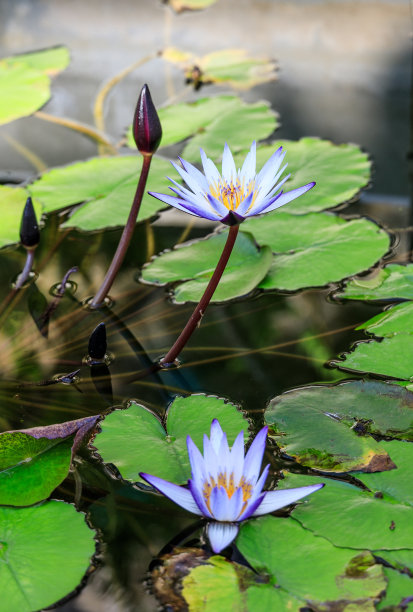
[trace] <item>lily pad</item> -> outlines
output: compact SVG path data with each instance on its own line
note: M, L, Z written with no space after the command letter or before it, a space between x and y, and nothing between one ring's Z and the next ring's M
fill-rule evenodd
M271 584L275 584L294 596L310 603L333 601L361 603L369 599L377 597L386 585L382 567L375 563L373 556L367 552L357 555L355 551L337 548L325 539L317 537L290 518L277 518L269 516L250 521L243 525L237 540L237 546L242 554L257 572L269 576ZM323 499L324 495L320 493L319 498Z
M0 185L0 213L2 222L0 228L0 248L11 244L20 242L20 237L19 233L23 210L29 193L23 188L18 188ZM39 202L35 201L33 203L38 221L40 221L42 210Z
M101 424L101 433L94 439L94 446L104 461L115 465L124 479L134 482L143 482L139 475L140 472L146 472L179 484L185 483L190 476L190 467L185 439L190 435L196 445L202 450L203 435L209 433L211 423L214 418L218 419L223 429L227 434L229 444L232 444L240 430L248 430L248 422L234 405L216 397L201 395L193 395L187 398L177 397L168 409L165 427L154 414L139 404L132 403L127 410L116 410L107 416Z
M399 573L398 571L385 567L384 569L384 573L387 580L387 587L385 597L381 600L376 609L379 610L385 609L389 606L397 606L406 598L413 596L413 579L408 575ZM413 610L413 601L412 601L403 608L399 608L406 610Z
M208 98L202 98L194 102L176 104L165 107L158 110L163 132L161 147L171 146L195 135L202 139L200 144L185 150L184 158L188 151L193 160L200 162L199 146L208 146L207 152L209 157L219 158L222 154L224 141L228 140L235 151L251 145L253 140L266 138L273 132L277 125L276 114L272 111L267 103L246 104L239 97L225 95ZM128 147L136 148L131 128L129 128L127 138ZM240 117L243 124L243 130L239 131ZM223 121L225 125L224 132L222 127ZM219 139L214 141L215 136Z
M72 505L57 501L50 501L28 508L10 508L0 507L0 587L4 609L22 612L30 612L46 608L70 593L79 585L90 563L90 559L95 550L94 532L87 526L82 513L78 513Z
M96 424L98 417L94 416L73 421L44 427L31 428L26 430L5 432L0 435L0 504L20 506L31 505L48 497L51 493L66 477L69 471L72 456L82 440Z
M31 194L40 201L46 213L83 203L81 207L76 209L64 226L69 227L77 227L84 231L88 231L124 225L128 217L136 189L142 160L142 156L120 156L105 158L100 157L50 170L43 175L29 187ZM169 162L158 157L153 158L146 190L158 189L160 183L171 168ZM139 221L155 215L161 208L165 208L158 200L146 194L143 199L138 219Z
M174 302L179 303L190 301L199 302L215 269L227 238L227 232L221 232L210 236L203 240L192 241L184 244L171 251L167 251L156 257L143 268L141 279L147 283L158 285L180 281L186 281L174 288ZM253 290L266 275L270 267L272 259L271 250L265 246L259 250L250 234L240 232L237 238L227 266L213 297L213 301L223 301L245 295Z
M367 277L355 278L348 282L342 291L337 292L336 296L342 299L390 301L393 300L413 300L413 264L402 265L400 264L388 264L387 266L376 271Z
M363 329L369 333L373 334L378 337L390 337L396 334L413 334L413 302L406 302L387 309L382 313L380 313L366 322L355 328L359 330Z
M257 167L260 168L278 147L283 146L287 153L285 159L288 164L286 172L293 174L285 185L285 191L304 185L312 181L316 181L316 186L304 196L284 206L283 211L298 215L333 208L340 204L352 200L362 188L368 184L370 178L371 164L367 156L358 146L350 144L337 145L329 141L316 138L303 138L298 141L278 140L268 145L261 145L257 150ZM242 161L245 152L236 159L238 166Z
M389 457L387 444L379 444L371 435L388 436L413 441L413 394L398 386L378 382L352 381L335 385L306 387L285 393L271 400L265 414L265 420L270 428L270 435L277 443L282 451L293 457L300 463L320 471L339 472L358 470L369 472L380 472L386 470L391 470L395 467L391 453Z
M41 51L13 56L0 59L0 88L2 93L0 101L0 125L31 114L37 110L46 103L50 96L50 77L65 69L69 62L69 55L66 47L57 47Z
M321 494L312 496L306 503L298 506L291 515L315 535L325 538L338 547L366 550L372 550L380 556L380 550L393 551L413 548L413 533L411 526L412 506L406 502L390 498L385 495L381 497L345 482L312 476L301 476L294 474L289 474L282 483L283 487L297 487L322 482L326 484ZM393 473L396 479L397 469Z
M249 219L243 227L252 233L259 244L270 246L274 253L279 253L274 256L272 265L267 275L258 286L263 289L278 289L292 291L305 287L322 286L342 279L374 265L389 249L390 241L388 234L368 219L358 219L348 220L326 213L313 213L300 216L283 212L269 213L261 218Z
M331 360L331 365L348 371L367 372L397 379L406 380L410 380L413 376L413 334L397 334L390 337L386 337L380 341L372 340L359 342L353 348L352 352L341 355L341 360Z
M192 11L197 10L201 10L206 8L217 2L217 0L167 0L167 3L178 13L187 10Z
M187 80L194 83L196 89L202 84L228 84L237 89L249 89L260 84L276 79L275 62L269 58L263 57L251 57L245 49L225 49L210 53L200 58L172 47L164 50L162 57L166 60L177 65L183 69Z

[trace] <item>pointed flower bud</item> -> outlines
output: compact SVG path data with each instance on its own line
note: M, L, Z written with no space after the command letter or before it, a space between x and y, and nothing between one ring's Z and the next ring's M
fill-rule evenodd
M90 358L98 360L103 360L105 356L107 348L106 330L105 323L102 322L94 329L90 336L88 346L88 354Z
M150 155L154 153L159 146L162 136L162 130L160 121L156 110L152 100L148 86L145 84L142 89L137 104L133 121L133 134L138 150L144 155Z
M20 229L20 238L22 245L26 248L33 248L40 242L40 234L36 216L31 197L28 197L23 211Z

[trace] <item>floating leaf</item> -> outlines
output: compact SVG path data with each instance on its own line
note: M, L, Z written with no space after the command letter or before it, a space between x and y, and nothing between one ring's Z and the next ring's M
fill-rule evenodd
M278 140L268 145L260 145L257 150L257 168L261 167L278 147L283 146L286 151L285 162L288 162L287 172L292 174L291 178L285 185L285 191L304 185L315 180L317 185L304 196L286 206L282 209L296 215L328 209L353 199L361 189L369 183L371 165L366 154L362 152L358 146L350 144L336 145L329 141L316 138L303 138L298 141ZM242 163L245 152L236 159L237 166Z
M0 185L0 215L1 219L0 232L0 248L7 245L20 242L20 237L19 233L23 210L25 206L27 198L29 194L24 188L17 188ZM41 207L39 202L33 202L38 221L41 215Z
M236 149L250 145L252 140L265 138L271 134L276 126L276 116L267 103L247 104L238 97L234 96L223 95L209 98L202 98L193 102L176 104L158 109L158 114L161 121L163 133L161 147L169 146L180 142L196 134L203 139L206 132L209 142L214 140L207 135L210 133L218 135L217 131L222 130L222 117L226 122L225 132L219 135L220 140L216 142L211 142L214 153L208 148L208 156L220 157L222 153L224 140L230 140L232 145ZM132 148L136 147L130 127L127 137L127 145ZM240 115L247 120L240 134L237 130ZM197 146L192 153L194 160L200 162L199 148Z
M291 291L306 287L321 286L338 281L359 271L370 267L388 251L390 240L388 234L368 219L346 220L327 213L313 213L300 216L278 211L259 218L248 220L243 227L252 233L259 244L270 246L273 252L282 254L274 256L271 268L259 287L265 289L278 289Z
M352 381L336 385L307 387L285 393L271 400L265 414L265 421L270 427L270 434L285 453L294 457L298 462L321 471L338 472L357 470L368 472L391 470L395 467L387 452L387 445L379 444L369 434L413 440L413 394L398 386L376 382Z
M0 101L0 125L31 114L37 110L46 103L50 96L50 77L56 74L67 66L69 62L69 55L66 47L58 47L0 59L0 89L2 93Z
M65 479L69 471L72 455L78 447L83 439L95 425L99 417L94 416L54 425L23 430L0 433L0 504L21 506L33 504L48 497L53 490Z
M82 513L78 513L72 505L57 501L50 501L30 508L0 508L0 588L3 610L30 612L46 608L70 593L79 585L90 563L90 559L96 550L92 530L87 526Z
M194 84L196 89L202 84L228 84L237 89L248 89L262 83L276 79L275 62L269 58L261 57L251 57L245 49L225 49L210 53L200 58L174 48L167 48L162 55L164 59L177 65L184 69L186 79Z
M340 600L342 602L357 602L361 603L369 598L375 598L385 587L385 581L381 566L376 564L372 555L367 552L356 556L355 551L337 548L323 538L315 537L313 533L303 528L291 518L282 519L268 516L244 524L237 539L237 547L253 568L261 574L269 575L272 582L294 596L310 603ZM325 490L316 497L323 500ZM327 521L327 528L331 526Z
M413 300L413 264L402 265L400 264L390 264L385 267L375 271L370 276L353 279L346 284L343 290L336 293L336 296L342 299L369 300Z
M209 434L211 423L214 418L218 419L223 429L227 434L229 444L233 443L237 434L242 430L247 431L248 423L234 405L216 397L201 395L193 395L187 398L177 397L168 410L166 421L166 430L158 418L152 413L139 404L132 403L127 410L116 410L107 416L101 424L101 433L95 438L94 445L104 461L115 465L124 479L143 482L139 475L140 472L146 472L179 484L185 483L190 476L190 469L186 443L186 439L189 434L196 445L201 449L204 434Z
M191 11L204 9L213 4L217 2L217 0L167 0L168 4L178 13L187 10L191 10Z
M174 301L178 303L189 301L199 301L215 269L227 238L227 231L217 234L213 234L206 239L189 242L182 245L171 251L167 251L154 258L151 262L144 267L141 278L145 282L158 285L180 281L187 281L174 288ZM271 264L272 259L271 250L267 247L258 249L250 235L240 232L222 278L213 297L213 301L222 301L245 295L254 289L265 276Z
M354 347L352 352L341 355L341 360L332 360L330 363L336 367L349 371L368 372L398 379L409 380L413 377L413 334L397 334L390 337L386 337L381 341L372 340L359 342Z
M370 319L356 328L358 330L362 329L378 337L390 337L398 333L409 334L413 333L413 302L406 302L390 308Z
M404 598L411 597L413 596L413 579L408 575L399 573L398 571L385 567L383 569L387 582L386 595L377 606L376 610L388 609L387 606L398 606ZM412 609L413 601L411 604L399 609Z
M100 157L50 170L43 175L29 187L30 191L42 204L45 212L51 212L84 202L83 206L75 210L64 226L69 227L75 226L85 231L124 225L128 217L136 189L142 160L142 156L120 156L105 158ZM159 184L170 171L170 164L165 160L154 156L147 185L147 190L159 189ZM139 220L148 218L156 214L164 206L157 200L146 194L143 199Z
M238 98L232 98L232 104L226 110L213 114L213 106L210 110L212 121L206 125L204 130L199 130L185 147L182 153L183 159L200 163L200 148L204 149L209 158L217 160L222 156L224 143L227 142L233 153L250 147L254 140L258 141L269 137L278 126L277 115L270 107L268 102L259 102L247 104Z
M299 505L292 514L305 528L326 539L338 547L378 551L383 550L413 549L413 532L411 527L412 505L385 496L381 497L345 482L317 477L289 474L282 482L283 487L297 487L322 482L326 484L321 493L313 496L304 504ZM397 479L397 469L393 473Z

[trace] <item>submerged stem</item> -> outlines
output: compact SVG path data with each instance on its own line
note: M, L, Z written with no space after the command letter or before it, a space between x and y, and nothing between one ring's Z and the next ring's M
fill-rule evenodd
M222 276L232 251L239 229L239 225L234 225L230 227L227 240L215 270L199 303L193 312L186 325L180 335L166 355L161 359L160 366L167 366L174 362L189 340L195 329L199 324Z
M15 289L20 289L22 287L29 277L32 269L34 258L35 249L34 248L30 249L27 249L26 261L24 267L22 271L18 277L15 284Z
M124 258L132 237L145 188L152 158L152 154L144 154L141 172L130 213L119 242L117 249L101 286L90 304L90 308L97 308L101 306L111 287L119 270Z

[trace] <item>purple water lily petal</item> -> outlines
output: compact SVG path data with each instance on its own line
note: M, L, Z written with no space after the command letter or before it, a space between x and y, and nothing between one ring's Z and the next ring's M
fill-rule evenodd
M161 478L144 473L140 473L140 476L160 492L174 502L190 512L198 515L202 515L202 513L195 501L190 491L190 490L172 483Z
M253 514L253 516L258 516L269 513L284 507L299 500L308 495L324 487L323 483L296 488L278 490L266 492L263 500Z
M158 193L152 192L147 192L152 196L178 209L193 215L196 216L206 218L217 222L220 218L218 214L208 210L208 211L199 206L195 206L186 200L180 199L176 197Z
M227 143L225 143L223 156L222 161L222 176L224 180L228 183L235 182L237 177L237 173L235 163L231 152Z
M280 198L273 204L267 208L266 208L265 212L269 212L277 208L286 204L304 194L315 186L316 182L312 182L306 185L290 191L282 194Z
M239 530L239 526L236 524L226 523L210 522L207 527L207 535L213 551L218 554L232 542L237 537Z
M247 453L244 464L244 477L246 481L255 483L258 479L266 443L266 439L268 430L268 427L264 427L258 432Z

